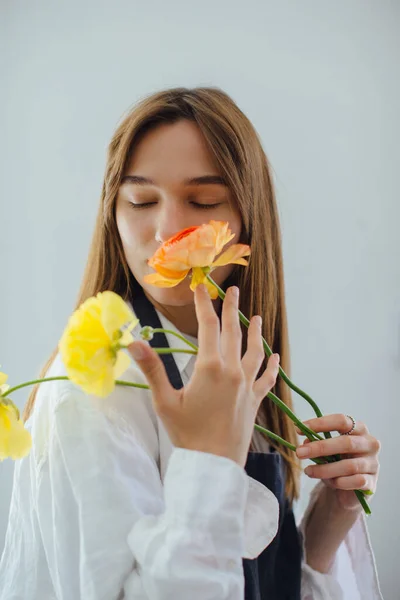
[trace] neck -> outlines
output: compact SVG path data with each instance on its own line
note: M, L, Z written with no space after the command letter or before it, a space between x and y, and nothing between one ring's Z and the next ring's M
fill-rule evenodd
M198 323L194 303L181 306L165 305L159 303L151 297L144 291L146 296L156 309L172 323L178 330L184 334L190 335L194 337L198 337ZM213 301L214 308L219 316L221 307L221 299L218 298Z

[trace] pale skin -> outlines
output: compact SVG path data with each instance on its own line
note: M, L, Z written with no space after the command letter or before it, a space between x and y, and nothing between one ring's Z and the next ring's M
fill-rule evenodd
M230 291L222 307L219 299L212 301L204 290L191 291L187 279L174 288L157 288L143 282L143 276L153 271L146 263L161 243L185 227L203 224L211 219L228 221L235 236L231 244L238 243L241 231L241 218L230 191L224 182L209 177L220 177L219 171L200 131L194 123L187 121L159 126L145 135L137 146L129 164L117 198L116 217L125 255L130 269L152 304L181 331L199 337L199 350L194 373L182 397L170 388L161 359L146 344L139 342L132 345L144 348L146 356L138 361L152 388L155 405L175 445L226 456L244 467L261 395L265 396L273 386L277 371L277 362L271 357L262 376L255 380L261 361L261 333L256 316L252 318L248 334L246 355L240 360L239 354L240 329L237 313L237 300ZM344 459L333 464L308 467L305 474L326 484L307 522L306 550L308 565L321 572L328 572L340 543L363 511L352 489L376 490L379 468L378 456L381 445L362 422L358 422L352 436L336 436L332 439L302 445L312 451L308 458L337 454L343 455ZM351 421L341 413L307 421L308 425L316 432L330 431L347 432L351 427ZM213 271L213 277L220 286L232 271L232 265ZM217 395L222 404L217 408L214 401L215 393L204 393L205 380L221 387ZM221 313L221 333L217 325L217 314ZM212 429L212 422L220 424Z

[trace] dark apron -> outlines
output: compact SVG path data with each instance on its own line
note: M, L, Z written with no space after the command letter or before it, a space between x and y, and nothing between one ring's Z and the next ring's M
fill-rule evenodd
M271 453L249 452L245 468L248 475L260 482L272 491L278 500L280 508L279 528L277 535L264 551L256 559L243 559L243 565L245 581L245 600L300 600L301 564L302 552L300 536L295 521L293 513L285 496L285 481L283 460L280 454L271 447ZM133 280L134 290L130 299L134 310L142 326L148 325L154 328L162 328L162 324L154 307L144 294L142 288ZM180 373L172 353L160 355L172 386L176 389L180 389L183 385ZM164 333L156 333L150 343L153 347L169 347L167 338Z

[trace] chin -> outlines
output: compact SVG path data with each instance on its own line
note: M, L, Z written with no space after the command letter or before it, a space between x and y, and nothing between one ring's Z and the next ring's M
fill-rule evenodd
M168 288L164 288L148 285L146 283L142 284L143 289L159 304L173 306L184 306L190 304L194 304L194 293L190 288L190 282L187 277L183 282L174 287Z

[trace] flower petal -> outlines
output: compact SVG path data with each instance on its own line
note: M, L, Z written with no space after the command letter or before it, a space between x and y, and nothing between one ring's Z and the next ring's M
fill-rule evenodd
M114 379L117 379L127 370L131 363L131 360L127 354L123 351L119 351L118 354L116 362L114 366Z
M186 275L190 269L186 264L176 262L168 263L168 269L162 263L158 263L153 265L148 264L153 267L158 274L162 276L166 279L180 279Z
M143 278L144 281L158 287L173 287L177 285L184 280L186 276L189 271L187 271L184 276L178 279L172 279L166 278L162 276L158 273L153 273L145 275Z
M205 285L212 299L216 299L218 296L218 291L216 287L209 281L201 268L194 268L192 271L192 277L190 285L190 288L193 292L197 286L202 283Z
M210 220L209 224L214 230L216 236L215 243L215 252L217 256L220 253L222 249L229 241L235 237L235 234L231 234L231 230L229 228L229 223L220 221Z
M202 246L204 247L197 248L189 252L189 262L191 267L205 267L210 265L215 258L216 254L215 246Z
M128 330L124 330L121 337L118 341L119 346L122 347L126 347L130 345L134 340L132 333Z
M0 460L7 458L17 459L22 458L28 454L32 445L32 440L30 432L24 428L23 422L17 418L16 412L11 406L0 403Z
M233 244L224 252L212 263L212 267L223 266L229 264L239 264L247 266L248 262L241 257L250 255L251 250L249 246L245 244Z
M115 334L125 325L135 320L136 318L136 325L139 321L134 313L122 298L117 294L111 291L106 291L97 295L99 301L101 313L101 322L110 340L115 340Z
M6 383L8 379L8 375L2 372L0 372L0 386L1 386Z
M204 282L208 291L210 295L211 299L216 299L218 296L218 291L216 287L207 279Z
M206 277L202 269L198 267L194 267L192 270L192 277L190 281L190 288L193 292L194 291L198 285L205 282Z

